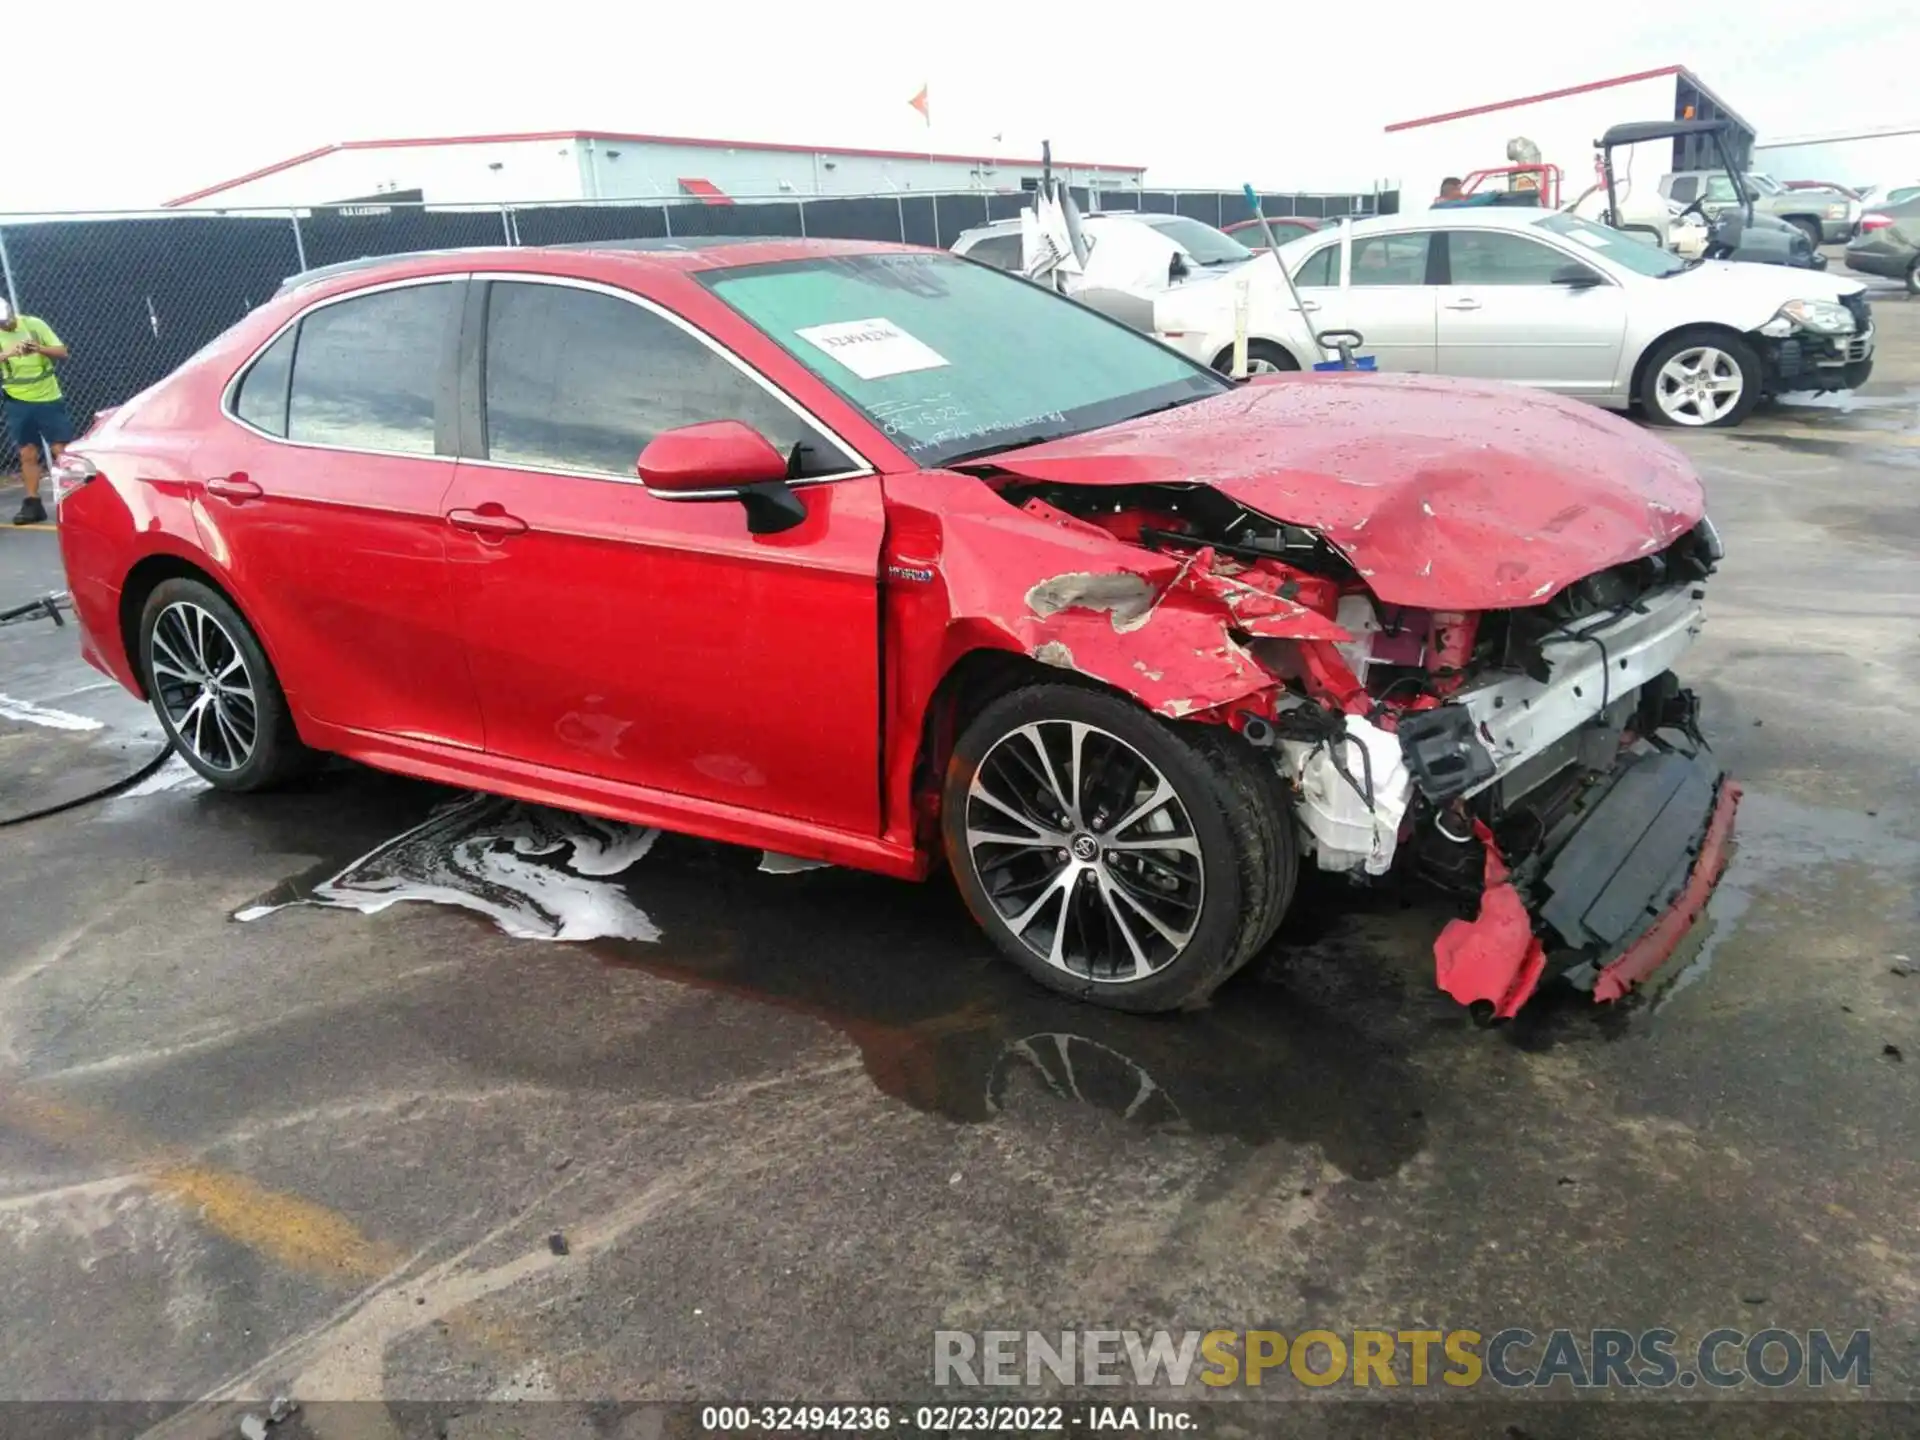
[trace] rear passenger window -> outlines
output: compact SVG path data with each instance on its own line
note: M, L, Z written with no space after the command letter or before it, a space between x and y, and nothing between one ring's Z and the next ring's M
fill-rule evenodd
M235 414L244 422L271 435L283 438L287 432L288 395L297 326L290 328L254 361L242 382L235 400Z
M708 345L643 306L607 294L562 285L496 281L490 285L486 336L485 405L487 459L521 466L633 477L638 454L661 431L709 421L736 419L756 429L783 455L803 446L796 475L816 475L854 468L851 461L788 407Z
M429 455L435 453L435 395L446 340L453 286L435 282L381 291L323 306L308 313L300 323L287 411L286 437L294 441L381 452Z
M1339 246L1335 244L1323 248L1312 255L1296 272L1295 283L1297 287L1332 287L1338 284L1337 262Z
M1425 233L1368 236L1354 241L1352 247L1350 284L1354 286L1417 286L1426 284L1429 235Z

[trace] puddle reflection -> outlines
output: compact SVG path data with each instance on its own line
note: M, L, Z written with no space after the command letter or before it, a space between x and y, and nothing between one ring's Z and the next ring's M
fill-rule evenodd
M269 925L275 908L307 902L373 912L408 899L447 904L483 914L511 935L578 940L597 960L820 1020L856 1044L875 1086L896 1099L955 1121L980 1124L1039 1105L1078 1105L1152 1132L1231 1136L1256 1147L1277 1139L1314 1144L1340 1169L1360 1179L1389 1175L1422 1147L1420 1082L1395 1044L1363 1030L1280 975L1247 975L1226 986L1204 1012L1161 1016L1126 1015L1052 995L993 954L948 882L912 885L834 868L766 873L763 854L486 797L458 798L345 866L318 867L239 911L237 917Z

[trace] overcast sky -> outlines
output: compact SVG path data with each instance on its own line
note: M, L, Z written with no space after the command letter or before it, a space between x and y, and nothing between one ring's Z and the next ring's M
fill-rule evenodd
M1311 5L1154 3L1001 8L875 0L769 5L561 3L423 6L415 0L330 0L322 7L212 0L193 5L128 7L82 38L73 8L30 4L7 10L13 145L0 211L144 207L335 140L583 128L890 148L1029 153L1047 136L1062 158L1145 164L1153 184L1347 189L1381 178L1375 144L1385 123L1672 63L1686 64L1767 137L1920 121L1920 5L1911 0L1853 0L1848 5L1752 0L1738 6L1632 0L1556 11L1519 0ZM930 83L933 124L926 128L906 103L923 81Z

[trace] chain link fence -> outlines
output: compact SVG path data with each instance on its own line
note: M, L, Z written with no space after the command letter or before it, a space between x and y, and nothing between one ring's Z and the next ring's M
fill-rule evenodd
M822 237L895 241L946 249L971 226L1017 218L1032 194L971 192L703 202L591 202L456 206L365 204L278 210L179 211L89 216L0 216L0 262L7 293L18 310L45 318L71 351L58 371L76 429L157 381L273 294L283 280L304 270L368 256L472 246L526 246L716 236ZM1236 191L1073 192L1081 208L1180 214L1217 226L1247 218L1244 196ZM1261 197L1267 215L1324 218L1394 212L1396 191L1342 194L1271 194ZM18 454L0 431L0 473L15 470Z

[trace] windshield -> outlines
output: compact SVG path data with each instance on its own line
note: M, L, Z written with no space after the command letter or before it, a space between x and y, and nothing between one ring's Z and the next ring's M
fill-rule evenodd
M1212 267L1245 262L1253 258L1253 252L1229 235L1201 221L1179 216L1142 216L1142 221L1152 226L1184 250L1199 265Z
M1563 236L1621 266L1643 275L1659 278L1678 273L1688 268L1687 263L1674 254L1628 234L1564 213L1552 213L1535 222L1541 227Z
M1750 173L1748 178L1752 185L1763 194L1781 194L1784 188L1776 181L1769 176L1758 173Z
M942 254L887 253L825 257L703 272L699 277L715 294L841 394L918 463L929 468L999 449L1074 434L1230 390L1224 379L1118 323L1022 279Z

